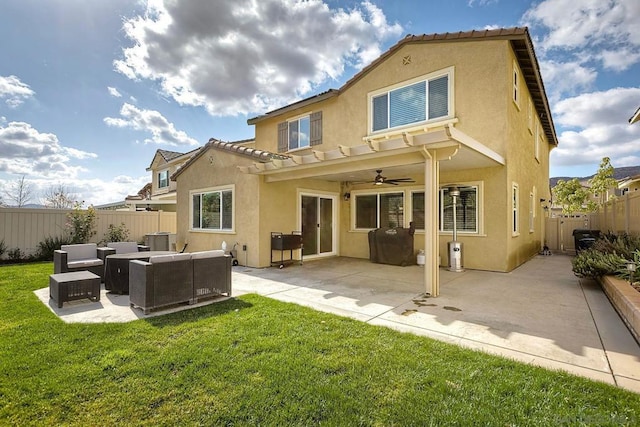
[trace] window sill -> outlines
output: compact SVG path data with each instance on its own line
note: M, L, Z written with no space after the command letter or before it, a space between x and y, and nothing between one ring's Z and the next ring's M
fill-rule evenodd
M194 233L216 234L228 234L226 235L232 234L236 234L235 230L223 230L203 229L191 229L193 228L189 229L189 232Z

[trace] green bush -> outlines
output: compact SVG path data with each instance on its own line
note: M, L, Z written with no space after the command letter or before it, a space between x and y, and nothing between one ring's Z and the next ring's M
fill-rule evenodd
M54 251L60 249L62 245L70 244L72 239L68 236L59 237L53 237L49 236L42 241L38 243L38 247L35 256L36 259L45 261L49 261L53 260Z
M75 203L73 212L72 212L67 215L67 222L66 226L70 235L72 244L84 243L88 243L92 237L96 234L96 230L95 230L97 218L95 210L91 205L85 210L82 209L82 203Z
M2 257L6 251L7 249L4 238L1 240L0 241L0 257Z
M25 258L24 254L21 250L20 248L13 248L8 251L8 255L9 259L14 260L21 260Z
M129 231L126 226L126 225L123 221L118 227L113 224L109 224L107 232L100 243L117 242L123 242L128 240L129 235Z
M611 233L605 233L594 244L591 248L580 252L572 261L573 271L577 276L581 277L598 278L607 275L615 275L627 278L628 274L626 267L627 262L640 259L640 237L630 235L626 233L617 234Z

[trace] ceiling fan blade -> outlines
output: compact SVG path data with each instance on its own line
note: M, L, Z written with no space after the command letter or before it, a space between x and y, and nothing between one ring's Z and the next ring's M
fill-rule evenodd
M411 183L415 182L415 180L408 178L401 178L397 179L390 179L385 181L388 182L398 182L407 183Z

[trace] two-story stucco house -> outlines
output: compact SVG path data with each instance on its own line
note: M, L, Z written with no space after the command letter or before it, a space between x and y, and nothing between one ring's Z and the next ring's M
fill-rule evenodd
M232 143L212 139L171 177L176 181L177 197L178 245L188 242L190 250L218 248L223 241L239 244L239 261L258 268L271 264L271 232L302 231L305 260L330 256L369 258L368 231L381 227L415 225L414 247L425 251L426 261L424 277L426 292L436 296L439 291L439 263L447 265L447 242L452 239L453 217L449 187L459 187L456 219L458 239L464 245L464 268L509 272L540 251L544 238L544 218L541 199L549 200L549 152L558 142L532 42L526 27L405 37L337 90L331 90L248 120L255 128L255 140Z

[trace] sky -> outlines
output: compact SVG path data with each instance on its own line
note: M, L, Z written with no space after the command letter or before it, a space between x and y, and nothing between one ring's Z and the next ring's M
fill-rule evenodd
M254 127L247 125L247 119L332 88L336 89L406 35L529 26L559 140L551 155L550 176L587 176L596 172L602 157L609 156L614 167L640 165L640 125L627 123L640 104L640 0L364 0L232 0L0 0L0 197L10 204L6 194L22 177L32 189L32 203L39 203L52 189L62 187L77 201L95 205L121 201L128 195L137 193L151 178L148 168L157 149L186 153L205 144L211 137L229 142L254 137Z

